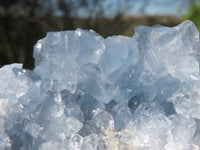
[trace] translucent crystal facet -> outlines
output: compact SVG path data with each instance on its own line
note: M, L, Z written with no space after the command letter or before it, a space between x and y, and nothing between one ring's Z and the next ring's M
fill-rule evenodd
M195 26L191 21L186 21L175 27L168 27L157 25L152 27L140 26L135 29L134 37L116 36L108 37L104 39L92 30L87 31L80 29L73 31L50 32L42 39L38 41L34 47L35 68L32 70L23 69L21 64L12 64L3 66L0 70L0 149L5 150L80 150L132 150L136 149L143 150L183 150L200 149L200 74L199 70L200 50L199 32Z

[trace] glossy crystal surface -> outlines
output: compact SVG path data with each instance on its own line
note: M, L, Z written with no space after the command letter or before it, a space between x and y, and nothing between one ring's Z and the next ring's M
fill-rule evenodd
M87 31L80 29L73 31L50 32L34 46L35 69L31 70L23 69L21 64L12 64L3 66L0 70L0 149L5 150L33 150L128 150L136 149L143 150L158 150L162 149L171 150L183 150L200 149L200 79L199 72L200 48L199 33L194 24L190 21L186 21L175 27L168 27L157 25L152 27L140 26L135 29L134 37L116 36L108 37L104 39L92 30Z

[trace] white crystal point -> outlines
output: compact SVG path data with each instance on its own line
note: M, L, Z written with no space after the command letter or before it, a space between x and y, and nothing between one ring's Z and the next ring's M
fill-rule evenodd
M48 141L50 142L46 142L42 144L41 143L39 150L48 150L46 149L51 150L59 149L62 150L66 150L62 148L61 143L60 143L57 141Z
M190 79L190 74L195 74L199 72L199 64L197 60L193 56L193 54L198 54L199 44L199 33L197 29L194 24L190 21L186 21L178 26L172 28L166 27L152 27L154 28L144 27L144 26L136 28L136 41L140 42L142 39L145 44L141 44L142 55L144 58L144 69L143 74L141 79L147 82L153 82L153 80L157 79L169 73L174 77L182 80L186 80ZM153 77L150 79L151 75Z
M194 119L190 117L184 117L181 115L173 115L169 117L171 121L171 131L168 131L167 134L168 135L167 140L167 144L165 146L166 149L175 149L179 150L184 149L191 149L193 146L191 142L187 142L189 141L193 141L190 139L193 138L196 128L196 123Z
M45 79L49 79L58 81L59 85L58 86L58 90L67 89L71 91L76 87L78 75L79 70L81 66L85 64L90 63L96 64L103 53L105 48L102 42L103 39L99 36L93 31L88 31L77 29L76 31L72 31L52 32L47 33L46 37L41 40L36 44L34 48L34 52L35 64L37 65L34 70L35 72Z
M199 92L200 88L200 81L198 80L196 81L188 82L185 86L181 88L175 93L174 94L169 100L169 101L174 103L174 107L177 113L186 116L192 116L194 118L200 119L200 98L199 100L200 94Z
M95 134L91 134L89 135L85 137L84 136L83 143L81 149L82 150L97 150L98 140L98 136Z

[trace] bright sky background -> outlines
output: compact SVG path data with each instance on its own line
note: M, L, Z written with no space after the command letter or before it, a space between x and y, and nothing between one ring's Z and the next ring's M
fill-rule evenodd
M162 14L180 16L181 14L181 12L184 13L187 11L188 5L188 0L148 0L148 3L146 7L145 8L145 14L148 15ZM130 3L130 7L131 7L127 13L128 15L137 14L141 14L141 8L143 5L145 0L119 0L120 1L121 1L122 6L124 5L123 1L127 1ZM106 3L112 2L114 4L117 0L106 0ZM109 14L113 14L112 9L117 9L113 7L110 11L106 12ZM178 9L182 11L178 13Z
M186 12L188 7L188 0L102 0L103 4L104 11L105 15L109 17L114 16L119 9L125 10L127 15L132 15L141 14L141 9L144 4L145 1L149 1L148 2L145 8L145 15L154 15L158 14L167 15L171 15L180 16ZM88 10L84 9L79 9L78 11L78 15L83 17L87 17L88 13ZM52 1L56 4L53 6L56 6L57 0L50 0ZM61 13L58 11L55 13L58 15ZM182 13L178 12L178 9L181 10ZM126 8L128 8L129 6L129 9ZM75 1L77 0L73 0Z
M145 11L147 15L161 14L174 15L178 16L182 14L179 11L178 13L178 9L181 9L182 13L185 13L187 11L188 5L188 0L148 0L148 3ZM136 14L140 13L140 9L144 3L142 3L146 0L135 0L133 9L131 11L130 9L130 14Z
M181 7L183 2L175 0L173 0L169 2L166 2L169 0L157 0L157 3L150 0L149 1L149 2L146 8L146 14L150 15L157 14L164 14L175 15L179 15L178 11L177 10ZM141 12L139 11L143 4L142 2L138 0L138 2L135 2L135 5L131 11L130 9L130 14L137 14Z

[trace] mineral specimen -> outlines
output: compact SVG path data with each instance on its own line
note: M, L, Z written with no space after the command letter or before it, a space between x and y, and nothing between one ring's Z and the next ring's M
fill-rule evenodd
M200 74L199 70L200 54L200 39L198 30L191 21L186 21L175 27L168 27L157 25L152 27L140 26L135 29L134 37L114 36L104 39L92 30L87 31L80 29L73 31L49 32L46 37L38 41L34 48L35 68L32 70L23 69L21 64L14 64L6 65L0 69L0 149L5 150L95 150L131 150L135 149L146 150L159 150L163 149L170 150L196 150L200 149Z

